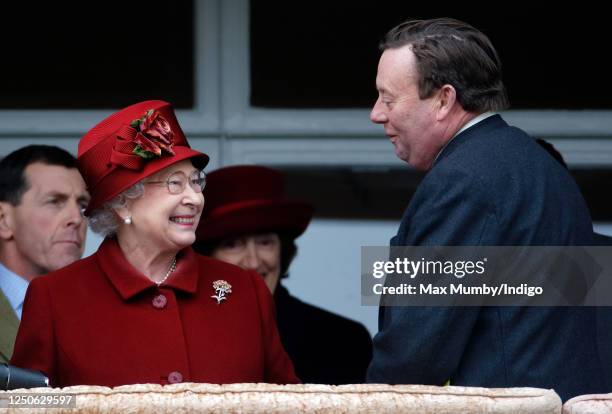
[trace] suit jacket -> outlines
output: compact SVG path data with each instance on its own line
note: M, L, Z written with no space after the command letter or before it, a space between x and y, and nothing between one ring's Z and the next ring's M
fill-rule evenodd
M8 300L0 289L0 363L8 363L12 354L15 339L19 325L19 321L15 313Z
M279 331L282 343L294 364L298 377L305 383L336 384L345 384L364 383L366 371L372 356L372 344L370 335L363 325L306 303L290 295L286 288L280 284L276 288L274 296L277 310L277 318Z
M28 288L12 361L15 366L39 370L48 376L52 385L58 387L81 384L116 386L123 384L193 382L222 383L251 382L298 383L292 364L281 344L276 326L272 297L260 276L231 265L195 254L190 247L179 252L176 270L160 288L128 263L115 239L106 239L95 254L33 281ZM229 281L232 292L219 304L212 297L215 293L212 283L217 280Z
M579 394L607 392L608 371L603 367L598 349L597 320L594 308L448 307L381 307L379 318L379 333L375 336L373 360L368 372L368 382L442 384L449 379L453 385L496 387L530 386L555 389L564 400ZM406 210L397 234L391 242L396 245L592 245L592 224L585 202L569 173L522 131L506 124L499 115L494 115L461 132L447 145L423 180Z
M612 246L612 237L610 236L594 232L593 235L593 245L598 246Z

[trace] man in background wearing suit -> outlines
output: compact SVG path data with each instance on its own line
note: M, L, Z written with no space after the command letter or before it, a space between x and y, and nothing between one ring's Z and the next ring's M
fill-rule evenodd
M0 363L6 363L10 360L21 314L25 293L29 282L34 278L67 265L80 258L84 248L87 225L82 213L89 200L85 184L77 168L76 159L63 149L53 146L31 145L12 152L0 161Z
M378 98L371 112L371 121L382 125L395 148L396 155L416 169L428 171L406 209L396 236L390 241L393 246L473 245L477 246L592 245L592 224L585 202L569 173L552 158L524 131L508 125L495 111L506 109L508 102L501 75L501 64L496 51L485 34L453 18L403 22L390 31L383 42L376 83ZM443 385L448 379L454 385L494 387L529 387L554 388L564 400L579 394L609 392L608 374L602 365L597 345L596 319L592 308L495 307L380 307L379 332L374 339L374 356L368 371L368 382Z

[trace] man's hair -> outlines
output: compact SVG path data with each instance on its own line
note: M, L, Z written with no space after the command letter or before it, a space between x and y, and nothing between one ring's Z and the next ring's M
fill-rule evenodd
M400 24L389 31L380 46L380 50L394 49L409 45L416 58L416 64L419 77L418 85L420 99L430 98L434 92L446 84L453 86L457 94L457 99L465 111L476 112L496 111L506 109L509 105L507 95L502 80L501 62L496 51L487 36L467 23L449 18L440 18L427 20L410 20Z
M60 166L67 168L77 168L77 162L75 157L68 152L56 146L40 145L29 145L13 152L4 157L0 162L0 201L8 202L16 206L20 204L22 196L30 187L25 175L25 169L30 165L37 162L49 165Z

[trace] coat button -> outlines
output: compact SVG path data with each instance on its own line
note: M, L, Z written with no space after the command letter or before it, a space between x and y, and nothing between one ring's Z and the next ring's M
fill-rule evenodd
M177 371L172 371L168 376L168 382L171 384L180 383L183 381L183 377L181 373Z
M165 295L161 294L159 294L154 297L152 301L152 305L156 308L158 309L162 309L166 306L167 302L167 299Z

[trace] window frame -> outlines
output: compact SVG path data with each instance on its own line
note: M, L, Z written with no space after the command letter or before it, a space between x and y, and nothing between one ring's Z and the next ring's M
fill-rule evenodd
M240 163L258 163L270 165L341 165L402 167L403 163L396 159L381 127L369 122L369 109L268 109L252 107L250 101L249 42L249 0L194 0L194 42L195 52L194 109L177 111L182 127L197 147L204 145L213 158L211 167ZM546 139L555 145L564 156L570 166L575 168L612 167L612 110L509 110L501 113L510 124L518 126L534 136ZM14 146L16 141L26 138L51 142L59 138L71 138L75 140L114 109L102 110L0 110L0 140L4 148Z

